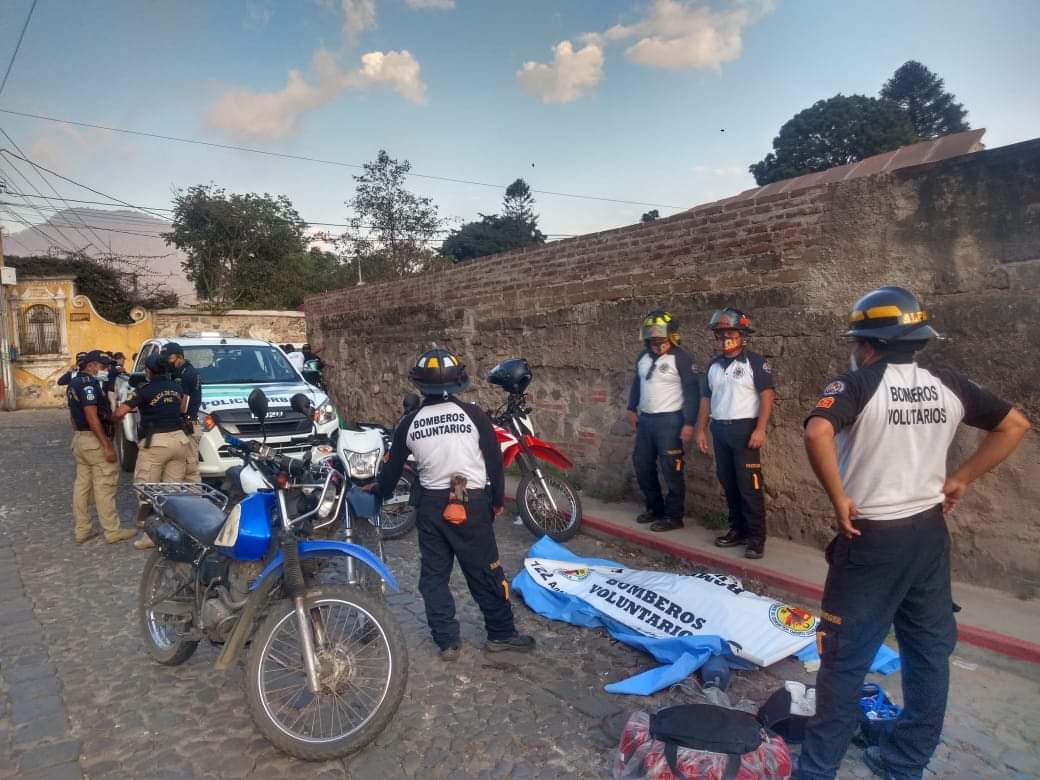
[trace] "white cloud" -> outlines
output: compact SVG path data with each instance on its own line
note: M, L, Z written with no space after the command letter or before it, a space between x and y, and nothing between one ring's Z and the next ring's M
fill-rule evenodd
M742 52L742 35L745 27L773 9L775 0L736 0L729 10L718 11L692 0L655 0L644 19L631 24L614 26L603 32L586 32L577 37L584 47L575 52L569 40L555 46L553 63L526 62L517 74L523 88L548 103L570 102L588 93L603 79L603 51L610 45L627 43L626 56L633 62L649 67L677 70L694 69L719 70L722 63L736 60Z
M51 126L31 141L26 150L26 156L35 162L46 167L59 170L71 168L72 162L110 152L118 153L120 157L129 158L137 154L136 146L119 137L114 133L96 128L80 128L69 126Z
M405 0L407 7L414 9L426 9L449 10L455 8L455 0Z
M375 26L376 20L376 13L375 0L341 0L341 5L343 16L343 35L352 44L356 42L362 33Z
M531 61L524 63L516 75L523 89L548 104L570 102L586 94L602 80L603 48L592 41L576 52L570 41L562 41L553 48L553 62L549 64Z
M632 61L645 66L675 70L694 69L719 70L722 64L738 59L742 50L742 34L745 27L773 8L772 0L758 0L738 2L729 10L717 11L706 5L699 5L679 0L656 0L650 12L643 20L630 25L616 25L605 32L602 37L611 42L635 40L626 50L626 56Z
M238 138L282 138L292 133L304 113L328 104L347 91L386 88L415 103L425 103L425 84L422 80L420 65L408 51L369 52L362 56L360 68L350 71L341 70L336 54L321 48L314 55L312 67L317 80L310 81L297 69L289 71L286 86L281 90L266 92L244 89L233 89L221 96L209 110L208 125L230 136Z

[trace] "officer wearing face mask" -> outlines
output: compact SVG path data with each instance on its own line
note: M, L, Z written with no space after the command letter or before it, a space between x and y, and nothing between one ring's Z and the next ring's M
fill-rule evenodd
M938 336L913 293L898 287L882 287L862 297L853 307L846 336L853 341L852 370L830 380L805 423L805 447L814 472L832 503L839 533L827 548L828 571L816 635L822 663L817 678L817 713L807 726L798 775L803 780L833 779L862 714L857 701L866 672L890 628L894 625L902 662L904 710L890 731L883 732L879 746L868 748L863 759L878 777L920 779L941 737L949 684L949 658L957 640L950 581L950 538L944 517L965 495L971 483L1011 455L1030 426L1028 420L1008 403L954 370L943 368L925 369L916 363L914 354ZM947 453L961 423L986 431L977 448L951 475L947 473Z
M699 377L691 356L678 346L680 341L677 321L666 311L656 310L647 314L643 321L640 334L645 347L637 359L627 409L627 417L636 434L633 462L638 483L644 496L646 510L636 518L636 522L650 524L651 531L664 532L683 527L686 494L684 447L693 438L698 411ZM667 488L667 495L663 496L658 475L659 467Z
M713 331L719 353L709 365L705 375L705 397L701 399L700 420L697 433L699 451L708 453L706 426L710 416L717 474L724 491L728 506L729 532L715 540L716 547L746 546L745 558L756 559L763 558L766 533L764 486L760 452L766 441L766 432L775 397L772 369L764 357L746 348L745 337L753 332L749 316L733 307L715 312L708 327Z

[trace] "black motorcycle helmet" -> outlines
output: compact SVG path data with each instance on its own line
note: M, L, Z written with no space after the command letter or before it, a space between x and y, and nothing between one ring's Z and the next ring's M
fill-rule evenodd
M445 396L465 391L469 386L469 378L461 359L446 349L436 348L423 353L409 373L409 378L420 392L428 396Z
M928 315L914 295L906 289L895 286L886 286L874 290L861 297L854 305L848 319L849 328L844 335L851 338L859 338L877 341L883 344L903 342L925 342L938 337L938 333L928 324Z
M754 333L749 316L737 309L730 307L716 311L712 316L709 325L709 329L713 331L722 330L737 330L747 334Z
M669 312L660 309L649 312L643 319L640 331L640 338L644 343L653 338L666 338L676 346L680 343L679 327L678 322Z
M510 393L523 393L532 380L532 374L527 358L513 358L499 363L488 373L488 380L491 384L501 387Z

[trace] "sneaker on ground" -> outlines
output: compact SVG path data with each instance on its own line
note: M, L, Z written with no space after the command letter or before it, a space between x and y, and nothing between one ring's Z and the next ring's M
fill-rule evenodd
M108 544L115 544L134 538L139 532L135 529L131 529L122 528L110 534L106 532L105 536L105 542Z
M488 640L485 645L485 650L489 652L500 652L505 651L524 652L528 652L534 649L535 645L535 640L532 636L517 634L510 638L499 640Z
M149 536L143 534L140 538L135 541L133 545L135 549L144 550L154 548L155 544Z
M90 531L84 534L75 534L75 542L78 544L84 544L94 539L99 535L97 531L92 528Z
M635 518L635 522L641 524L648 524L653 523L662 519L662 516L649 512L643 512Z
M447 662L456 662L459 658L461 649L459 644L452 644L441 649L439 654L440 660Z

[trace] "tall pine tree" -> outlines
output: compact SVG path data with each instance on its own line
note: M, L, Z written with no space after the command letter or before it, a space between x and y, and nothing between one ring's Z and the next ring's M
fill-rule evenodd
M895 103L907 112L918 138L925 139L971 129L965 119L967 112L960 103L955 102L955 96L944 89L944 81L920 62L911 60L900 66L881 89L880 97Z

